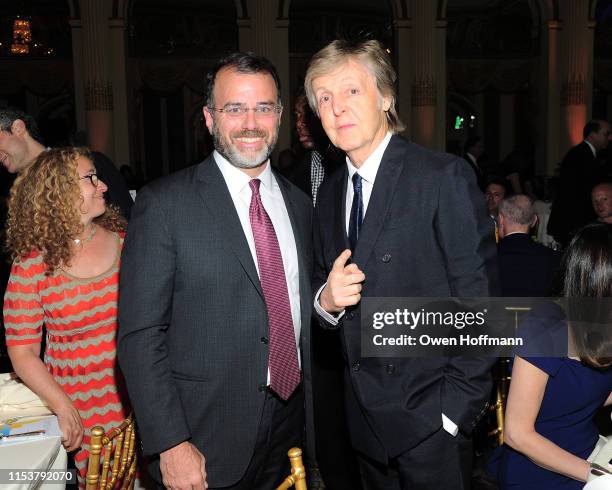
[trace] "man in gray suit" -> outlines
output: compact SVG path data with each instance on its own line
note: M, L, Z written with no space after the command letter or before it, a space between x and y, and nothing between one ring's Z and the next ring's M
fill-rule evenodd
M249 53L236 53L220 61L210 74L204 118L214 139L215 151L206 161L142 188L133 211L122 260L118 352L146 455L151 457L152 477L170 489L199 488L274 489L289 471L287 450L302 443L305 404L310 406L309 347L311 246L310 241L312 204L304 194L271 169L269 157L276 142L281 112L278 74L268 60Z

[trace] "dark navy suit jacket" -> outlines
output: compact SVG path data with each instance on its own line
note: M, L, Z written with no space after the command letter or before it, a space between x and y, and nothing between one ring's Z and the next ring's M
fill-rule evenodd
M361 297L480 297L496 293L496 254L493 229L473 172L461 158L447 154L433 153L396 135L391 139L383 155L355 250L352 259L366 275ZM345 391L347 419L354 449L382 462L413 448L442 428L442 412L460 427L462 433L470 433L489 398L491 383L489 369L495 359L448 357L426 358L361 358L360 305L347 310L340 323L346 364ZM345 165L322 184L315 212L314 234L315 270L313 285L315 292L326 281L334 260L348 245L345 223L345 203L348 169ZM322 327L337 328L321 319Z

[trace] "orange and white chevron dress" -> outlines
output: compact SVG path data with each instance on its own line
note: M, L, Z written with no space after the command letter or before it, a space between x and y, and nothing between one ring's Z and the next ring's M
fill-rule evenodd
M49 371L64 390L80 413L85 429L82 447L75 455L75 461L78 469L80 486L84 486L89 449L90 431L93 426L100 425L106 430L118 425L127 415L129 408L121 374L118 369L116 353L117 307L120 250L124 239L118 235L117 257L111 269L100 275L84 279L75 277L58 268L50 277L45 275L46 267L39 252L33 252L27 257L13 264L4 300L4 319L7 346L40 343L44 324L46 332L45 362Z

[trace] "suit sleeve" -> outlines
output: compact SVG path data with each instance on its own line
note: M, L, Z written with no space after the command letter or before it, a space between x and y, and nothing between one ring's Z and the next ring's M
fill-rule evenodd
M313 313L322 329L336 329L340 327L344 313L340 314L335 323L328 321L318 310L322 308L317 304L319 293L322 287L327 282L328 270L326 267L323 246L323 238L321 234L321 223L319 215L319 206L322 200L319 200L314 212L313 233L313 244L314 266L312 283L313 289L312 293L313 303Z
M169 229L169 222L155 192L145 187L140 193L133 211L123 251L120 280L118 348L118 359L126 380L131 402L134 408L142 439L144 454L149 455L164 451L191 437L180 400L172 380L168 356L167 337L171 321L171 312L176 259L175 249Z
M485 207L484 199L477 187L475 178L470 169L460 159L456 159L446 168L447 172L443 175L440 183L437 218L435 224L435 230L446 260L446 266L451 292L454 297L487 297L499 294L497 263L493 229ZM470 433L481 415L490 395L491 381L490 369L495 358L475 357L452 357L447 364L441 398L442 411L449 418L465 433Z

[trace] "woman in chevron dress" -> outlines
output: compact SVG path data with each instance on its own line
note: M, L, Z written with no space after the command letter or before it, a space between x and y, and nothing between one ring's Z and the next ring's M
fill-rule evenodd
M57 417L62 434L62 442L67 451L75 451L74 458L78 469L80 486L84 486L91 428L99 424L106 430L118 425L126 417L128 410L116 358L116 341L119 262L125 222L117 210L106 206L103 195L107 188L97 177L90 153L85 149L66 148L46 150L17 178L11 191L7 229L7 245L13 259L11 274L4 300L4 320L8 350L15 372L43 400ZM46 337L44 362L39 358L44 324Z

